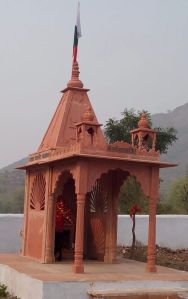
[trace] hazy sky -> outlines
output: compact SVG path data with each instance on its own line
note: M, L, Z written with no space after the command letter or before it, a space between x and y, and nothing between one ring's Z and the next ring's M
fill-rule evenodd
M119 117L124 108L148 109L151 113L164 112L188 101L188 0L81 0L81 20L83 37L79 41L79 52L80 76L85 86L90 89L90 99L100 122L104 123L110 117ZM73 33L76 14L77 0L0 0L0 124L1 152L0 167L4 166L26 156L36 150L43 136L61 96L60 92L65 86L70 77L72 58L72 51Z

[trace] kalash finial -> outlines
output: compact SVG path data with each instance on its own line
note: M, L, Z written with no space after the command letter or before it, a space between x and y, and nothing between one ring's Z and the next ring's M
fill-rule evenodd
M71 80L68 82L67 87L83 88L83 84L81 80L79 80L79 66L77 61L75 62L73 62L72 69L72 73Z
M141 128L149 128L150 127L149 124L148 119L146 113L143 112L141 115L141 117L138 123L138 127Z

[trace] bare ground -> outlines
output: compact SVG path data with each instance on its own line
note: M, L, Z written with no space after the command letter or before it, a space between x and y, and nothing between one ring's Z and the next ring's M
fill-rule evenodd
M188 271L188 249L184 249L172 250L168 248L164 247L161 247L157 246L156 249L157 256L156 260L156 264L167 267L174 268L179 270ZM122 252L122 249L118 249L120 250L123 257L139 261L146 262L147 258L147 248L146 246L138 245L140 246L136 246L133 252L132 251L131 247L126 247L125 249L125 253Z

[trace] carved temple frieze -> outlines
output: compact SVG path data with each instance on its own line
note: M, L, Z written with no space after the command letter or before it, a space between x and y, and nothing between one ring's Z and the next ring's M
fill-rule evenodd
M72 156L76 154L78 155L80 153L81 149L81 145L79 144L75 144L73 145L63 146L63 147L51 149L47 150L43 152L39 152L32 154L29 156L29 160L28 162L30 165L40 163L40 164L53 161L60 160L67 157Z

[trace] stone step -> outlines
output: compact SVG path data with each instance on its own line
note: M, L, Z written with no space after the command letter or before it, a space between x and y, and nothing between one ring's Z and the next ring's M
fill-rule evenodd
M186 288L173 288L175 289L169 288L161 288L157 289L157 288L152 289L148 288L147 289L139 288L133 288L129 289L124 289L120 290L116 289L106 290L96 290L92 289L88 291L88 295L93 298L108 299L188 299L188 289Z

